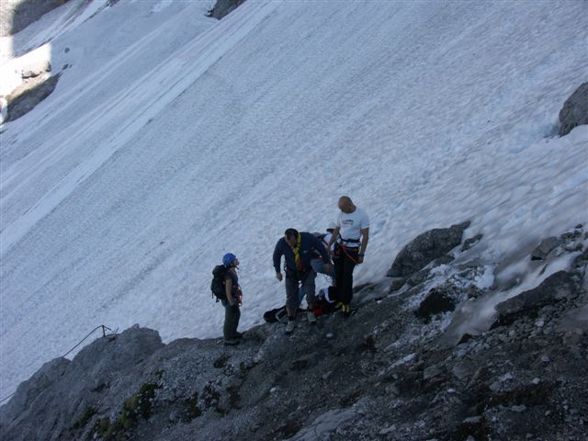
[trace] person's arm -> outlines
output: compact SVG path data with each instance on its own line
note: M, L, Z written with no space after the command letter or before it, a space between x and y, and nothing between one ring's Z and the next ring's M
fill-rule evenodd
M312 238L312 246L315 250L319 252L323 260L326 264L330 263L330 256L322 241L320 239L313 235Z
M232 292L233 282L231 278L226 276L225 281L225 291L227 299L229 305L233 306L235 302L233 298Z
M280 268L280 263L283 252L281 245L281 238L277 243L274 250L273 257L273 262L274 268L276 272L276 277L280 282L282 279L282 274Z
M363 263L365 252L366 251L369 239L369 227L367 228L361 229L362 238L361 243L360 250L358 256L358 263Z

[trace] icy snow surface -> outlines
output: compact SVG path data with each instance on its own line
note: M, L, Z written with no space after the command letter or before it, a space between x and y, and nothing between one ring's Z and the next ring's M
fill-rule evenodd
M158 329L164 338L220 336L223 312L208 293L212 268L226 251L237 253L242 264L240 276L245 295L241 328L260 322L263 311L284 302L284 288L274 278L270 257L276 241L287 226L317 232L335 218L337 197L348 193L371 217L371 238L365 264L356 270L357 283L380 280L402 245L426 230L472 219L467 235L484 234L480 258L490 265L513 256L547 236L588 221L588 127L578 127L568 137L556 138L557 115L565 99L588 77L588 5L584 2L385 2L257 2L250 0L220 22L203 17L211 2L121 1L110 8L96 2L91 14L66 5L36 24L37 34L24 30L13 39L23 49L41 31L50 36L52 63L56 72L68 63L54 93L29 114L2 127L0 158L1 162L1 395L9 393L46 361L65 352L98 323L122 329L136 323Z

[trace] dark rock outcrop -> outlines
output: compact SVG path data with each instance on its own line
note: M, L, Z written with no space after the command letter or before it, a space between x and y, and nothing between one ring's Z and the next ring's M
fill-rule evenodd
M418 236L401 250L387 274L388 277L406 277L420 270L434 260L443 256L461 243L464 231L469 227L470 222L465 222L458 225L454 225L449 228L430 230Z
M230 13L244 2L246 0L217 0L213 8L208 12L208 16L215 18L220 20L221 19Z
M478 234L474 236L465 240L463 245L461 249L462 252L470 249L478 243L479 243L483 236L482 234Z
M535 248L531 254L531 260L544 260L549 254L552 251L564 241L556 237L550 237L541 241L541 243Z
M452 311L455 309L455 303L451 296L444 290L433 288L421 303L415 313L416 316L425 320L425 322L429 322L431 317L431 316L445 312Z
M498 325L507 325L513 322L523 315L536 315L536 312L543 307L557 302L563 300L572 298L576 296L579 288L577 282L569 272L564 271L560 271L545 279L540 285L533 289L524 292L501 303L496 306L496 310L498 314Z
M588 82L581 85L565 102L559 114L560 125L559 136L566 136L573 128L579 125L588 124Z
M38 76L35 81L27 82L15 90L7 97L8 105L8 112L6 121L12 121L17 119L29 112L52 93L57 85L60 75L51 76L47 74Z
M0 4L0 37L2 37L16 34L29 25L40 18L48 12L67 2L69 0L3 0Z

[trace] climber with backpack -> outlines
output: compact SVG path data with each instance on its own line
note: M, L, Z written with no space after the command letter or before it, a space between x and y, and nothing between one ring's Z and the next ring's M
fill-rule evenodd
M211 283L211 290L214 298L221 302L225 309L225 317L223 329L224 341L225 345L237 345L242 337L242 334L237 331L240 318L240 307L242 304L242 292L238 280L238 276L237 272L239 261L233 253L228 253L223 256L222 265L217 265L213 271L213 279Z
M310 323L316 323L316 318L312 312L315 295L315 283L316 273L310 263L318 252L325 264L330 264L330 256L320 239L307 232L299 232L292 228L285 230L284 237L278 240L273 255L273 262L277 280L281 282L283 278L280 266L282 256L284 256L286 278L285 283L287 299L286 306L288 321L286 328L286 334L290 334L294 331L296 315L300 302L299 291L306 297L309 308L307 318Z

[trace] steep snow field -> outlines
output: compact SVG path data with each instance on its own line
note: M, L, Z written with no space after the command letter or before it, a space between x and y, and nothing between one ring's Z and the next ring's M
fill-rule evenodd
M241 328L260 322L263 311L284 302L284 288L274 279L271 256L275 242L287 226L312 231L323 230L335 217L338 196L348 194L371 215L372 233L365 264L356 271L357 283L380 280L401 246L423 231L471 219L469 234L484 233L479 257L489 264L520 255L540 238L588 221L588 127L579 127L563 139L556 136L557 115L566 97L588 77L588 3L580 1L462 2L341 2L329 1L247 2L220 22L203 17L211 2L121 1L110 7L95 2L91 15L66 5L14 37L15 48L31 48L41 32L54 37L49 41L54 69L69 63L54 93L24 118L4 125L1 137L1 395L8 394L47 360L64 353L97 324L123 329L136 323L158 329L164 338L219 336L225 311L209 297L210 270L227 250L239 255L245 296Z

